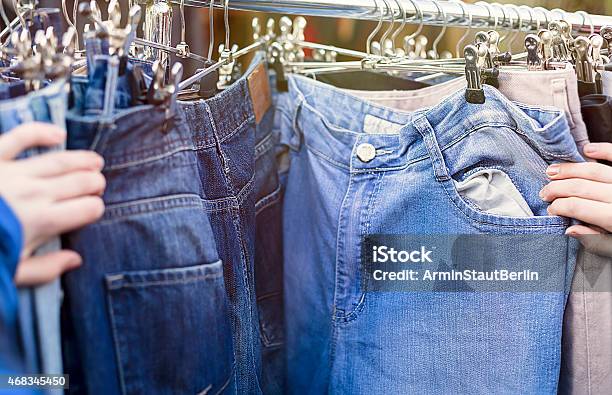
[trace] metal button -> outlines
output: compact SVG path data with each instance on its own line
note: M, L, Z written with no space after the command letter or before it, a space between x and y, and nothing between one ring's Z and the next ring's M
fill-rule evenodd
M374 146L372 144L366 143L361 143L357 148L356 152L357 156L362 162L366 163L371 161L375 158L376 154L376 150Z

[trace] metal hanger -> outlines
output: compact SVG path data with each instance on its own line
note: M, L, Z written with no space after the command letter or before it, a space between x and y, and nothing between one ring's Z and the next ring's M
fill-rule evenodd
M472 29L473 19L472 12L468 10L466 12L466 8L464 4L461 0L453 0L458 3L462 9L464 18L467 12L468 16L468 25L462 37L457 41L455 49L456 51L456 57L460 58L462 51L462 46L463 42L467 39L470 34Z

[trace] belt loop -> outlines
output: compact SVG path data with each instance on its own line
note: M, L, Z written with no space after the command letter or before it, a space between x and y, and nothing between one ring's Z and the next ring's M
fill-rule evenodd
M292 149L298 151L302 145L303 139L303 133L301 128L299 124L299 119L305 99L301 92L298 92L297 101L295 108L293 112L292 123L292 135L289 142Z
M422 136L426 145L430 157L432 162L435 177L439 182L450 180L450 176L437 140L435 136L435 132L426 117L427 116L423 116L414 120L413 123L416 128Z

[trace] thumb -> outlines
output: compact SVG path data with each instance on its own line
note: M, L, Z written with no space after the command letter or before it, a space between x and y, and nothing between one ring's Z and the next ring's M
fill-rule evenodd
M63 273L81 266L82 260L76 252L67 250L62 250L40 256L36 256L24 259L18 265L15 277L15 282L17 286L36 286L51 282L55 279L60 277Z

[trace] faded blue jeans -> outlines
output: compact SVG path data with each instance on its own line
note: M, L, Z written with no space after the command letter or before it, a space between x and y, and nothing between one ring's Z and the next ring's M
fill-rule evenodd
M555 393L558 381L563 310L576 258L576 243L563 237L554 254L534 236L532 244L524 247L534 252L534 269L540 259L562 271L556 292L368 292L362 285L362 245L364 236L379 234L410 235L563 235L570 222L565 218L547 216L547 205L537 194L548 181L544 171L550 162L581 160L562 111L511 103L495 89L485 85L486 103L480 106L466 103L463 89L433 107L409 114L373 104L329 86L303 77L290 76L288 93L278 97L277 120L284 144L291 149L291 163L287 178L283 213L285 310L287 321L288 384L290 393L394 394L409 393ZM478 170L496 168L509 176L535 215L531 217L506 217L483 212L460 196L455 184ZM511 254L512 244L498 246Z
M61 297L60 282L57 280L41 286L19 289L19 315L22 349L25 354L27 373L59 374L63 372L60 332L60 311ZM37 91L0 101L0 133L4 133L24 123L36 121L53 124L64 129L67 104L68 86L65 81L57 81ZM35 254L40 255L60 249L59 239L56 238L39 248ZM28 157L49 151L49 147L28 149L21 157ZM57 393L61 390L50 390L49 393ZM12 86L19 85L19 82L12 81ZM56 147L53 149L63 149L63 147ZM24 93L19 90L19 94Z

